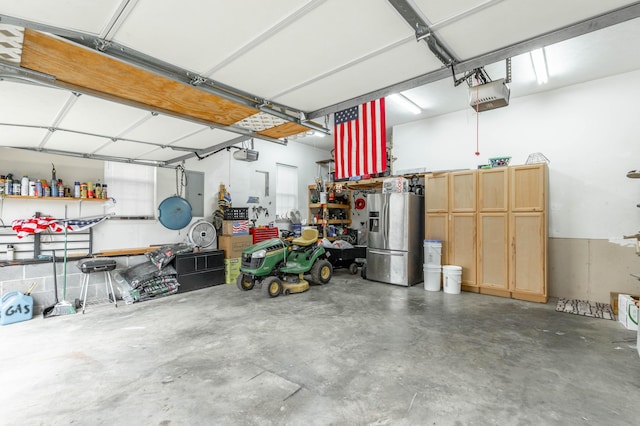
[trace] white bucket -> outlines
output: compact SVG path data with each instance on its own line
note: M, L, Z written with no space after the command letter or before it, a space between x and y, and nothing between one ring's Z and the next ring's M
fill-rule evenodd
M424 240L424 261L425 265L440 266L441 264L442 241L438 240Z
M443 268L443 288L445 293L452 294L459 294L461 291L461 287L462 267L453 265L444 265Z
M425 290L430 291L440 291L441 283L441 267L439 266L424 265L424 286Z

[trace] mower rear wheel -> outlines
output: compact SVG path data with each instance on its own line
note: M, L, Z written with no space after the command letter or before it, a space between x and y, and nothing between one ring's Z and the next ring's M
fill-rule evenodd
M349 266L349 272L354 275L357 274L358 270L358 265L355 263L351 263Z
M333 269L332 265L328 260L324 259L318 259L313 266L311 270L311 277L313 282L320 284L325 284L329 282L332 277Z
M254 285L254 281L251 279L246 275L241 273L238 277L236 281L237 287L242 290L247 291L253 289Z
M272 297L276 297L282 293L283 287L281 280L277 277L266 277L262 282L262 292L264 296Z

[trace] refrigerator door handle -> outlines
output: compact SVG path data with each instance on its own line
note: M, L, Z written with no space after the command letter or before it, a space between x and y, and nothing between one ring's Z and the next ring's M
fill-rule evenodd
M389 247L389 237L388 239L389 233L389 201L387 197L385 197L383 208L384 225L383 230L384 243L385 243L384 247L387 248Z
M405 256L403 255L407 252L401 252L385 251L381 251L373 249L369 249L369 252L373 254L377 254L391 256Z

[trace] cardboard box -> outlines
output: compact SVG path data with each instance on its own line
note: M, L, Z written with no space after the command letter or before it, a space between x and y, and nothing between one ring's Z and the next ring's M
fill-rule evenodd
M237 278L240 274L241 258L234 258L230 259L224 259L225 269L225 281L227 284L231 284L235 283Z
M610 304L612 308L613 312L617 317L618 313L618 298L619 294L625 294L629 295L633 298L638 299L640 299L640 295L634 294L615 292L610 292Z
M638 330L638 322L639 316L638 299L634 298L630 295L623 294L619 294L618 299L618 321L625 326L628 330Z
M253 244L253 239L251 235L222 235L218 237L218 245L219 249L224 250L224 255L225 259L240 258L243 249L248 247Z
M222 235L249 235L249 220L223 220L222 231Z

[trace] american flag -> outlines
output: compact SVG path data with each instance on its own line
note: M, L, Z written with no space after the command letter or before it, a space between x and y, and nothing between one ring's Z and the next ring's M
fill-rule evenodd
M66 226L68 231L75 232L84 230L96 225L97 224L102 222L109 218L109 216L102 216L102 217L87 219L77 219L61 220Z
M233 223L233 228L232 233L235 235L249 235L249 221L247 220L234 220Z
M381 98L370 102L335 113L334 118L335 123L334 130L335 165L336 166L335 175L336 179L344 179L350 177L384 172L386 168L386 126L385 99Z

